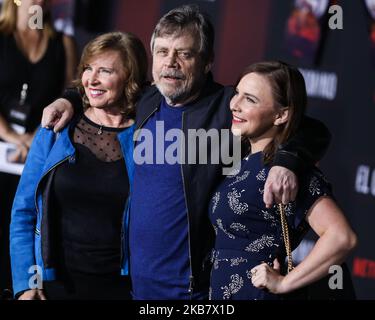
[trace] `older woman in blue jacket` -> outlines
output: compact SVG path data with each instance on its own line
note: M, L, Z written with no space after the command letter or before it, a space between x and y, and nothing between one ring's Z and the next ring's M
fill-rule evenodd
M130 295L130 283L128 277L127 229L128 221L128 204L130 196L133 172L133 142L135 103L147 76L147 57L141 41L130 34L115 32L97 37L86 46L81 57L76 84L82 95L84 104L84 113L71 121L68 127L58 134L43 128L39 129L30 150L14 201L10 233L10 247L14 293L19 299L32 300L55 299L127 299Z

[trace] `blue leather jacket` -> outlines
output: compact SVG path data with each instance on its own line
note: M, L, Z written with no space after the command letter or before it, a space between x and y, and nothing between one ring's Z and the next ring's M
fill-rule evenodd
M41 271L42 281L56 280L56 264L53 259L55 246L53 239L53 231L50 225L50 216L54 213L49 208L50 188L54 171L57 167L66 161L75 163L75 149L69 136L69 131L72 126L73 121L60 133L56 134L51 130L40 128L33 141L16 194L13 205L10 229L10 251L14 294L30 288L29 282L37 268ZM133 153L133 141L134 125L118 134L119 140L126 164L130 185L130 191L125 208L123 221L122 240L122 251L121 274L128 275L128 237L129 203L134 170Z

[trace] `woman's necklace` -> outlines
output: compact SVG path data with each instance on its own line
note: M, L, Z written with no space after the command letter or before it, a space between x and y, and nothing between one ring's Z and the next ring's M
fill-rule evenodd
M102 135L103 131L103 124L96 115L95 110L95 108L91 109L94 111L92 112L97 121L99 122L100 126L97 132L97 135Z
M95 112L95 107L94 109L93 107L92 112L97 121L99 122L100 126L97 132L97 135L102 135L103 131L104 124L103 126L103 124L98 117ZM119 128L121 126L122 122L122 120L119 125L116 127L114 128Z
M103 127L102 123L100 127L98 130L97 134L100 135L103 133L102 127Z

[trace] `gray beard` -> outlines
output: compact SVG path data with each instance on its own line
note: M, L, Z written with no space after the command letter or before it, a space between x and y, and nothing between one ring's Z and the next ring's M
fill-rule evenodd
M190 90L188 91L184 89L186 88L179 88L172 93L170 94L165 93L163 89L163 88L164 87L157 84L156 85L161 94L164 96L168 103L169 104L173 105L181 103L185 101L190 95Z
M197 95L199 91L202 87L204 82L204 78L197 81L196 85L194 85L190 88L185 88L181 87L176 90L171 94L166 94L163 89L163 87L158 84L156 84L156 86L160 92L165 98L168 104L173 105L180 104L184 104L184 102Z

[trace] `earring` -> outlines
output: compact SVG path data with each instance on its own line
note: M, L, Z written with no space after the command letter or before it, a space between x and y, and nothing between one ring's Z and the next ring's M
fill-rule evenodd
M22 1L21 0L13 0L14 4L19 7L20 5L21 7Z

